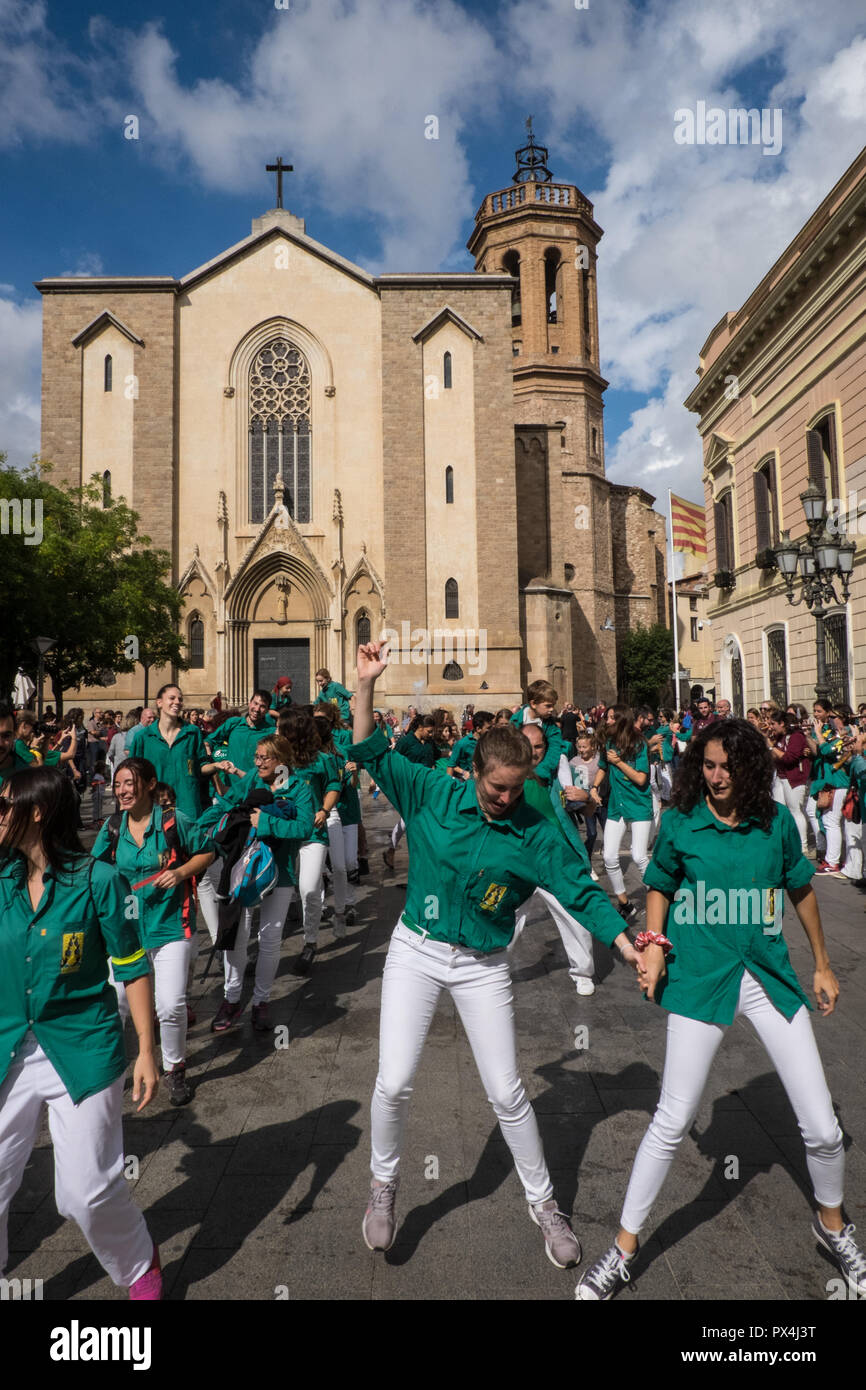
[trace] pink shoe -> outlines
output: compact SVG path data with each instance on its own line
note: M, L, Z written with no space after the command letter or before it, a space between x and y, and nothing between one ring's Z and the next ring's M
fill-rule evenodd
M163 1282L158 1248L154 1243L153 1252L153 1257L150 1268L129 1287L129 1296L131 1300L141 1300L158 1301L162 1299Z

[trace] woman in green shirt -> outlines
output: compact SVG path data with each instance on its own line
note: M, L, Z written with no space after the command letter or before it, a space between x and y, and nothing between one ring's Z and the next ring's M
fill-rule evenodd
M154 970L156 1011L159 1020L163 1066L169 1080L169 1101L174 1106L186 1104L193 1096L186 1079L187 983L196 926L193 878L199 877L216 858L208 836L180 811L165 812L155 801L157 778L154 766L145 759L129 758L118 768L113 785L121 815L119 825L104 822L92 849L93 857L117 864L135 893L139 934ZM164 826L173 822L175 829L169 840Z
M351 693L338 682L332 680L330 673L326 668L322 668L315 673L315 680L319 690L314 704L333 704L337 709L341 719L348 722L350 718L350 705Z
M303 921L304 945L292 968L296 974L307 975L316 951L323 906L323 878L329 843L327 823L329 816L336 806L342 789L342 782L335 756L324 751L314 720L306 709L294 707L281 712L278 721L278 731L289 747L291 764L296 774L310 789L314 810L314 826L311 836L301 844L298 856L298 887ZM334 918L334 935L339 937L345 934L345 920L341 913Z
M820 700L813 704L812 736L807 735L809 750L813 757L811 782L805 808L805 814L812 827L820 860L816 873L840 876L842 856L842 808L849 783L849 774L844 763L843 743L854 732L839 712Z
M634 943L641 953L640 988L670 1011L660 1102L635 1158L616 1241L581 1279L576 1297L591 1301L608 1299L629 1276L640 1232L695 1115L713 1061L726 1029L740 1013L750 1019L784 1086L803 1135L817 1210L812 1229L818 1242L834 1256L853 1290L866 1294L866 1261L842 1215L844 1164L843 1143L808 1014L810 1004L792 968L782 933L783 889L788 891L808 937L815 961L813 988L821 1014L832 1014L840 988L829 963L815 894L811 887L812 866L802 855L799 832L789 809L772 798L773 762L762 734L745 720L714 722L692 738L674 787L673 807L663 815L659 838L647 873L647 929Z
M631 830L630 854L633 862L642 876L649 861L648 845L653 818L653 801L651 788L649 755L646 742L635 726L631 709L618 715L615 723L602 729L599 735L599 767L592 789L593 805L601 806L600 788L607 771L610 777L610 793L604 830L603 854L605 867L612 888L617 897L617 909L626 922L637 916L637 908L630 902L625 890L623 873L620 864L620 849L626 828Z
M565 1214L557 1209L535 1117L518 1071L508 946L515 931L515 909L539 887L550 889L565 909L608 945L617 944L632 963L638 960L605 893L592 882L586 861L571 849L557 827L524 802L523 786L532 764L531 746L519 729L509 724L484 733L476 748L473 780L457 781L399 755L373 726L374 681L386 666L385 643L370 643L358 649L358 685L353 760L368 768L407 824L410 858L406 905L391 939L382 986L379 1068L372 1104L372 1184L362 1232L370 1249L388 1250L396 1234L395 1201L402 1141L415 1072L440 994L449 991L464 1025L483 1084L512 1153L533 1220L541 1227L549 1257L560 1269L578 1263L581 1250Z
M0 1276L6 1268L8 1211L38 1136L45 1103L54 1148L56 1204L61 1216L76 1220L98 1261L118 1286L129 1288L131 1298L155 1300L162 1296L158 1253L125 1181L122 1126L123 1076L127 1065L116 994L109 981L109 958L116 978L124 984L139 1040L132 1097L143 1110L157 1090L149 964L134 921L128 916L129 886L117 868L90 859L76 835L76 801L70 781L57 769L33 767L14 774L0 796Z
M177 808L193 821L201 816L203 808L199 780L219 771L223 765L213 762L207 752L201 730L195 724L182 722L183 696L178 686L167 683L159 689L156 698L158 720L134 733L128 745L129 756L147 759L155 768L159 780L167 783L175 789Z
M403 736L397 740L394 751L407 758L412 762L428 768L434 768L439 758L435 742L436 728L436 719L431 715L416 715ZM391 830L391 847L383 852L383 858L387 868L393 872L395 852L406 829L405 823L401 815Z

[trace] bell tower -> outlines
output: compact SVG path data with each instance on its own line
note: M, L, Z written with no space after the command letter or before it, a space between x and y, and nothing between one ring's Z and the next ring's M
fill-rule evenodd
M530 116L527 145L516 151L517 166L510 186L487 195L478 210L468 246L479 273L510 273L514 278L511 311L520 590L525 682L548 678L563 698L582 704L613 696L616 690L614 547L611 531L611 487L604 473L603 394L607 384L600 372L596 274L597 248L603 233L593 216L593 206L575 185L553 181L546 148L535 143Z

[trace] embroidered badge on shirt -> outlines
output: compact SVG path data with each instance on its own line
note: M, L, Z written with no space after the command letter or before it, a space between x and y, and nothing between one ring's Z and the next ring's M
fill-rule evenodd
M187 761L188 776L193 776L193 761L190 757Z
M63 935L62 942L61 974L73 973L79 969L83 958L84 932L72 932Z
M480 904L481 910L491 911L495 911L498 907L507 891L507 885L499 885L492 882L488 887Z

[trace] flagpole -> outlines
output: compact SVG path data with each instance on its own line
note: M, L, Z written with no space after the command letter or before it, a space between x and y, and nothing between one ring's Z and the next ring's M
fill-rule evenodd
M668 491L669 505L669 517L671 552L671 581L672 603L672 615L675 655L674 688L674 697L675 713L679 713L680 705L679 671L680 667L679 657L678 624L674 546L671 491L669 487Z

